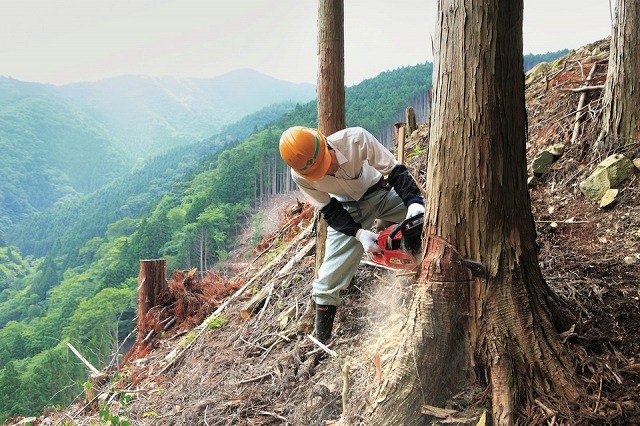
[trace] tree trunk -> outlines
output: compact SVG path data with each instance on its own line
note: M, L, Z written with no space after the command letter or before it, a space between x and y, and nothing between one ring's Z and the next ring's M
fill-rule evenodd
M346 122L344 80L344 0L319 0L318 25L318 59L317 96L318 128L323 134L328 135L345 128ZM316 252L316 275L322 263L325 251L327 227L326 221L318 215L316 239L317 243Z
M425 226L426 243L417 286L397 356L388 368L391 374L376 396L369 424L419 424L420 404L440 405L472 379L492 388L493 425L515 424L517 409L532 392L576 401L580 393L571 357L562 345L555 324L567 324L565 316L552 317L550 312L557 312L551 292L541 274L535 249L535 229L526 182L526 120L522 48L523 0L439 0L433 83L434 90L427 171ZM461 259L472 259L484 265L487 277L473 276Z
M320 131L327 135L335 132L344 128L346 119L345 110L344 69L344 0L319 0L318 27L318 74L317 79L318 127Z
M405 120L407 128L407 132L410 136L417 128L416 117L415 111L413 107L407 107L405 111Z
M602 130L599 138L606 151L631 144L640 140L640 104L638 98L640 87L640 34L636 28L640 23L640 3L636 0L616 0L616 14L612 31L607 79L605 87L602 123Z
M142 341L149 330L146 329L144 320L148 311L156 305L156 297L164 289L167 284L166 279L166 260L162 259L154 259L152 260L139 260L139 267L138 290L138 314L137 327L138 331L137 336L138 340Z
M272 183L270 196L272 197L276 195L278 192L278 182L277 163L276 156L272 155L270 159L271 166L272 170L271 177Z

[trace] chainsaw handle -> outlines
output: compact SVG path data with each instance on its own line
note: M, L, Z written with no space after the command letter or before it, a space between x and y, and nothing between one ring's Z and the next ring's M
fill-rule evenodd
M414 216L407 218L403 221L395 226L390 233L387 239L387 245L390 247L393 239L397 233L398 232L406 226L406 224L412 221L424 216L424 213L419 213Z

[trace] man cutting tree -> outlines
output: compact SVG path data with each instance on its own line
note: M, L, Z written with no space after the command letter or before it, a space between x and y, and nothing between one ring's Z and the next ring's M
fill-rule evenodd
M397 223L424 212L424 201L416 183L403 164L398 163L393 154L387 149L368 131L359 127L348 128L326 136L316 129L299 126L294 126L283 132L279 145L280 155L291 170L293 180L311 204L320 210L328 225L325 255L317 277L313 282L312 297L316 305L315 326L316 338L324 344L330 339L337 307L341 302L340 293L347 288L357 269L364 251L379 253L378 234L370 231L376 219Z

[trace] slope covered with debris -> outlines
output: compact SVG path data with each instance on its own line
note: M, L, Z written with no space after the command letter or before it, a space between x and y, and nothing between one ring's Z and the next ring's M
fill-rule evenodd
M182 312L166 310L154 320L155 334L131 352L125 364L95 393L107 407L99 412L84 400L62 412L45 414L31 424L65 424L87 425L101 421L128 418L132 425L317 425L362 423L359 416L368 399L352 395L371 395L384 378L385 361L393 356L415 277L376 267L364 260L338 311L331 348L338 356L324 357L309 337L314 319L308 308L311 283L315 269L314 211L301 199L278 210L282 222L256 249L253 262L225 281L215 274L201 280L189 273L173 273L166 307L181 305ZM546 280L557 294L561 305L575 314L576 324L562 335L576 358L576 370L584 381L586 396L573 407L556 406L553 400L534 400L521 415L525 424L640 424L640 302L640 205L638 172L620 188L614 203L605 209L584 197L579 186L601 160L614 153L636 158L640 149L637 143L621 152L607 152L594 145L599 129L602 90L574 91L585 85L602 85L606 76L608 41L600 41L570 54L556 63L536 67L527 77L527 106L529 122L528 162L542 149L561 144L565 150L529 189L538 233L539 259ZM447 410L425 410L425 424L451 423L476 424L488 402L486 390L468 388L449 403ZM428 127L424 125L408 139L408 163L414 175L424 182ZM172 317L177 319L165 331L164 326ZM190 296L190 304L179 301ZM583 113L576 121L576 109Z

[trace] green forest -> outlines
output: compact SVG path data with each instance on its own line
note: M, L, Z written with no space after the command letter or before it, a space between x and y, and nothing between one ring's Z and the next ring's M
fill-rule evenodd
M164 258L170 271L195 267L199 270L215 269L228 258L236 234L245 226L258 227L259 221L252 221L260 202L277 193L291 190L288 172L278 154L279 137L283 130L292 125L317 126L316 101L302 104L279 103L247 116L208 139L178 147L137 164L128 172L83 195L75 195L44 210L36 211L11 226L2 225L0 236L0 419L18 415L37 415L46 407L66 406L82 394L83 384L87 379L87 369L66 347L70 342L97 368L116 365L126 347L126 340L135 326L139 259ZM346 89L347 126L363 126L375 134L396 121L396 117L415 99L425 95L431 87L432 63L423 63L386 72ZM10 146L10 139L0 140L4 144Z

